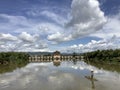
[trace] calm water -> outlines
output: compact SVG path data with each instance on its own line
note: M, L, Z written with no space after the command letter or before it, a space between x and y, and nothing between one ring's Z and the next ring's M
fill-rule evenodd
M82 61L80 61L76 63L74 63L70 61L62 62L61 63L59 66L54 66L52 62L48 63L30 63L24 67L20 69L17 69L12 72L8 72L6 73L0 74L0 90L120 90L120 73L113 71L115 72L108 71L101 69L99 69L93 66L89 65ZM92 71L93 69L94 73L93 78L92 76L91 69Z

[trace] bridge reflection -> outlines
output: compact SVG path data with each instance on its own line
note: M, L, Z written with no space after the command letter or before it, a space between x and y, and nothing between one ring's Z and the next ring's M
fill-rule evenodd
M53 63L54 66L60 66L61 62L60 60L54 60Z

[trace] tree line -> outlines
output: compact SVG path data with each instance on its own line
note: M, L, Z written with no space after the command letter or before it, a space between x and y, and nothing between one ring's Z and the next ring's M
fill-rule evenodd
M95 62L99 61L100 62L116 62L114 63L120 62L120 49L113 50L111 49L109 50L99 50L91 52L88 52L83 54L85 59L86 60L87 60Z
M29 59L29 54L22 52L0 52L0 65L13 64L18 64L27 63Z

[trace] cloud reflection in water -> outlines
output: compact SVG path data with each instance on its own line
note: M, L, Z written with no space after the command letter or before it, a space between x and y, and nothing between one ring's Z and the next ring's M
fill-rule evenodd
M90 75L90 71L93 70L95 78L98 80L95 84L97 90L119 90L120 86L118 85L120 82L120 74L116 73L118 72L114 72L106 71L101 69L101 70L93 66L87 64L81 61L82 62L77 62L77 64L75 65L71 62L62 62L60 67L59 65L58 67L53 66L53 63L31 63L27 65L27 66L20 69L17 69L12 72L3 74L0 75L0 90L37 90L75 90L73 89L80 90L87 90L91 88L90 85L90 81L85 78L84 76Z

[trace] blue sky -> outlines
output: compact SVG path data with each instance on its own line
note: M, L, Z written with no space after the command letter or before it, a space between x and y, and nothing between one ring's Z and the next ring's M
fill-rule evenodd
M120 1L118 0L1 0L0 3L0 51L53 51L58 50L62 52L72 52L76 51L77 52L85 52L92 51L100 49L113 49L120 48L119 46L120 42L120 26Z

